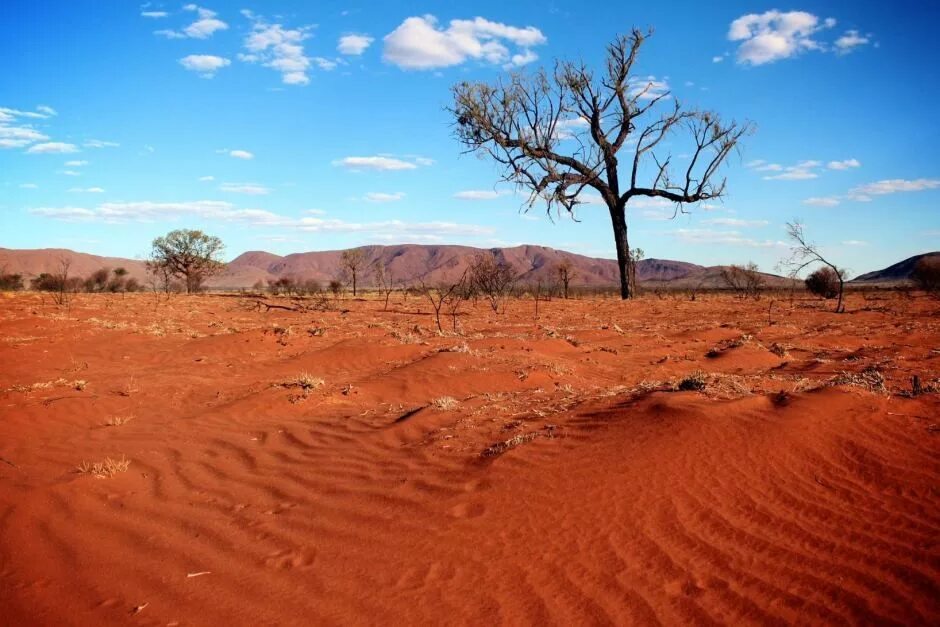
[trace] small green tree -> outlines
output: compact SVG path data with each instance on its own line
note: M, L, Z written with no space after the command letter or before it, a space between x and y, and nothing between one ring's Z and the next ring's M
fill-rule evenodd
M180 279L185 283L187 293L198 292L206 279L221 272L225 266L221 258L225 246L218 237L208 235L199 230L182 230L173 230L165 236L154 239L151 254L147 264L148 270L155 275L159 274Z

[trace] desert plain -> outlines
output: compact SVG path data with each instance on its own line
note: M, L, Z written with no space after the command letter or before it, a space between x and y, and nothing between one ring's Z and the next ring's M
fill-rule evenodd
M513 299L499 315L482 302L469 305L440 333L422 297L394 294L386 312L378 297L330 299L300 310L270 309L244 294L158 297L150 294L76 296L67 311L36 292L0 297L0 622L7 625L612 624L936 624L940 618L940 308L937 301L911 293L852 292L844 315L809 295L770 294L755 302L717 294L648 296L631 302L595 297L541 302L537 320L532 299Z

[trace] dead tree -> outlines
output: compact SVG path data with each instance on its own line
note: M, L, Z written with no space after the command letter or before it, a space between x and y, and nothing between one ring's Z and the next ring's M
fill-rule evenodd
M352 286L353 297L357 297L357 283L359 275L365 266L366 260L364 252L360 249L350 249L343 252L341 258L341 266L349 274Z
M443 282L436 285L428 285L423 279L419 279L419 290L429 301L434 312L436 324L440 332L444 333L441 322L441 311L445 309L452 313L454 330L456 331L458 310L462 300L466 300L468 279L468 271L465 270L456 282Z
M650 34L634 28L631 34L617 37L607 48L606 70L598 76L583 63L557 62L553 72L540 71L532 75L517 73L495 83L462 82L452 87L456 139L469 151L491 157L502 169L502 179L529 193L525 211L542 201L548 213L566 211L574 218L576 206L585 201L586 189L596 193L609 212L612 224L623 300L635 295L627 225L627 207L634 197L660 198L674 203L675 213L684 212L687 205L723 196L725 183L716 173L750 128L751 124L725 123L714 113L683 109L660 82L639 80L632 76L638 52ZM679 167L661 147L670 144L687 157ZM664 140L680 127L688 134L688 146ZM621 150L627 145L632 151L621 168ZM666 110L657 116L660 104Z
M476 256L471 262L468 268L468 277L472 290L486 298L495 313L499 313L505 302L511 295L515 286L517 276L511 265L504 260L497 259L496 255L483 253Z
M564 300L569 298L569 289L570 283L577 275L572 263L569 259L565 259L557 264L556 269L558 280L562 288Z
M390 297L395 288L395 282L394 277L389 267L381 263L381 260L376 260L373 265L373 275L376 287L384 294L384 304L383 311L387 311Z
M52 293L53 300L56 305L65 307L67 311L70 311L71 297L69 282L69 272L72 262L71 257L63 256L58 259L58 267L57 272L53 275L56 289Z
M744 266L734 265L726 266L721 269L721 277L727 287L731 289L742 299L751 298L758 301L765 283L764 278L759 271L757 264L750 262Z
M795 219L786 225L788 235L793 244L791 248L791 255L788 259L781 262L781 266L789 269L789 277L796 280L799 274L810 265L820 263L832 270L838 279L838 298L835 313L844 313L843 295L844 291L844 282L847 277L846 271L833 264L821 254L817 245L808 241L805 235L803 225Z

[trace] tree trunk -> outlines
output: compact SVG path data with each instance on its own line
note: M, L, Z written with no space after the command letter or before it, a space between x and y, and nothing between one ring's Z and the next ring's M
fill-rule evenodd
M620 280L621 298L626 300L634 296L633 262L630 252L625 214L625 206L609 207L612 221Z

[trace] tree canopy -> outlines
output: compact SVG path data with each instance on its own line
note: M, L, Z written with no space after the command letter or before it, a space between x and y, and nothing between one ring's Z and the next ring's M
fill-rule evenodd
M166 235L153 240L151 255L147 262L148 271L178 278L185 282L187 293L198 292L206 279L222 271L225 265L221 258L225 246L218 237L208 235L199 230L180 229L172 231Z

